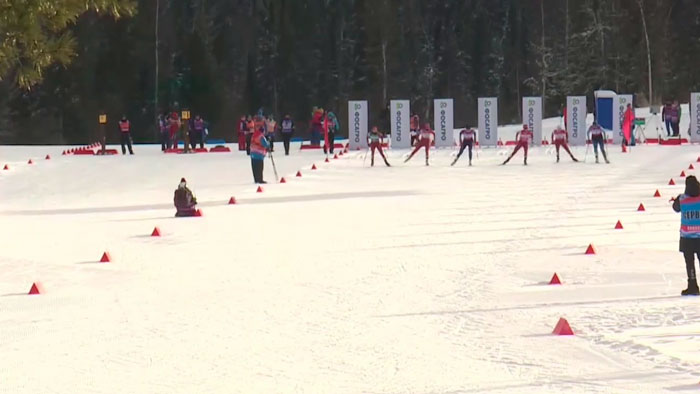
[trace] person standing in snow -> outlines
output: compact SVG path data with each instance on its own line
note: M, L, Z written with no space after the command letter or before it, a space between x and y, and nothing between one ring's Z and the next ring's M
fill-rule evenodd
M327 148L330 154L334 155L335 141L336 134L340 132L340 123L337 118L333 111L329 111L326 116L327 121L328 135L328 146ZM326 150L324 147L324 154Z
M374 164L375 150L378 150L385 163L387 167L391 167L390 166L384 153L382 147L383 142L384 134L380 132L377 126L373 126L368 137L368 143L370 147L371 151L371 165L373 168Z
M560 148L564 148L565 151L569 154L571 158L574 162L578 162L570 150L568 144L568 132L561 127L562 126L558 126L553 132L551 137L556 149L556 162L559 163L560 159Z
M280 127L285 151L285 155L287 156L289 155L291 139L295 130L294 122L289 114L287 114L282 121Z
M177 188L174 193L174 204L177 210L175 217L188 217L195 216L196 212L196 206L197 202L196 198L192 192L187 186L186 179L182 178Z
M673 131L673 137L680 137L680 119L682 114L682 110L678 100L675 100L672 107L671 116L671 124Z
M587 132L588 136L592 143L594 149L595 159L596 163L599 163L598 149L600 148L600 150L606 163L608 164L610 163L607 157L605 149L605 141L606 139L605 132L599 124L595 120Z
M468 148L469 166L472 166L472 154L473 146L476 140L476 131L466 124L465 130L461 131L459 136L461 144L460 150L456 157L450 166L454 166L462 155L466 148Z
M696 278L695 257L697 255L700 261L700 184L695 176L688 176L685 181L685 189L684 194L680 195L674 200L673 207L674 211L681 213L680 239L679 244L679 251L683 253L686 267L688 282L687 288L680 293L684 296L689 295L700 295Z
M126 153L126 148L128 145L128 150L131 156L133 153L131 131L131 127L130 122L125 115L121 119L118 124L121 138L121 144L122 154L125 155Z
M665 125L667 132L667 137L671 136L672 127L671 129L672 111L672 106L671 101L667 101L663 108L662 113L662 117L665 123Z
M634 109L631 104L627 104L627 106L623 118L623 126L622 124L623 132L623 146L629 146L627 145L635 146L634 132L634 128L635 116Z
M239 122L238 127L238 147L239 151L245 151L246 149L246 143L247 125L247 121L245 116L242 116Z
M251 145L250 149L251 165L255 184L264 184L266 183L263 178L264 166L264 161L270 145L264 136L264 128L260 126L254 133L251 138Z
M527 165L527 160L529 145L533 138L533 131L529 130L528 125L524 124L522 130L516 133L516 138L517 144L515 148L511 154L502 164L503 165L507 164L521 148L524 150L524 165Z
M250 155L250 148L252 136L254 134L255 128L255 123L253 120L252 116L249 115L247 118L247 122L246 141L246 151L247 155Z
M190 141L193 151L196 147L198 141L202 150L204 147L205 122L200 115L196 115L193 121L193 127L191 132Z
M265 136L268 141L270 146L269 151L274 153L274 134L277 127L277 123L271 113L265 121Z
M416 114L415 114L411 117L410 124L410 130L411 146L413 147L417 143L419 135L420 129L420 117Z
M173 148L177 149L178 147L177 134L181 126L181 122L178 114L175 110L170 114L169 121L169 135L171 144L170 144Z
M167 113L163 113L159 118L159 127L161 142L161 148L164 153L168 149L170 149L171 145L168 129L168 117Z
M426 166L429 166L429 151L433 141L435 140L435 133L431 129L429 123L425 123L419 135L419 139L414 149L409 156L405 159L405 163L409 161L421 148L425 148L425 160Z

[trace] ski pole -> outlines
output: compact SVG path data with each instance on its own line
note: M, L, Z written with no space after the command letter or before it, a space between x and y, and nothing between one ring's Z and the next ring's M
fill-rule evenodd
M274 158L271 152L269 154L273 168L274 174L275 174L276 182L279 182L278 172L277 171L275 163Z

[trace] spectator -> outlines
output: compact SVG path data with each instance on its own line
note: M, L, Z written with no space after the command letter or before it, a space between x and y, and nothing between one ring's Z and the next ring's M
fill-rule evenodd
M289 114L287 114L282 121L281 126L281 133L283 140L286 157L289 155L290 146L290 142L292 137L295 130L294 122Z

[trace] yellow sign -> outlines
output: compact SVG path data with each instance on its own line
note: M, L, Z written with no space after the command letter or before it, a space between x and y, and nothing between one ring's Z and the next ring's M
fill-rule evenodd
M105 114L100 114L99 117L99 123L102 124L106 124L107 122L107 115Z
M185 120L189 120L190 118L190 111L188 110L183 110L182 113L182 119Z

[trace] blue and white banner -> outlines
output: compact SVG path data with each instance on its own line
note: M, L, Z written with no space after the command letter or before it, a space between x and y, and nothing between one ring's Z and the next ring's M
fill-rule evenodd
M497 146L498 140L498 98L494 97L478 98L478 140L481 147L490 146Z
M438 147L454 147L454 140L453 130L454 122L453 99L434 99L434 131L436 135L435 146Z
M689 106L690 124L691 142L700 142L700 91L695 93L691 93L691 97Z
M570 145L575 146L579 146L586 145L587 136L586 135L587 129L586 125L587 107L586 96L569 96L567 99L567 123L565 126L568 132Z
M621 144L624 138L622 127L624 121L624 117L626 110L628 104L633 104L633 95L627 94L618 94L616 98L615 103L614 111L615 121L613 125L613 144Z
M533 131L533 145L540 146L543 140L542 129L542 97L523 97L522 104L523 124L528 125L529 129Z
M390 104L391 128L391 147L395 149L406 148L410 148L410 104L409 100L392 100Z
M364 149L368 147L367 141L368 131L368 101L348 101L348 110L349 118L348 122L349 138L349 150L356 150L357 148Z

